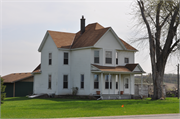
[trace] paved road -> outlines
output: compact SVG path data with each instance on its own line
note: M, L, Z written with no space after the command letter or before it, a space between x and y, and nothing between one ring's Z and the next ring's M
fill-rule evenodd
M75 118L58 118L61 119L180 119L180 114L156 114L154 115L138 115L124 116L111 116L97 117L89 117Z

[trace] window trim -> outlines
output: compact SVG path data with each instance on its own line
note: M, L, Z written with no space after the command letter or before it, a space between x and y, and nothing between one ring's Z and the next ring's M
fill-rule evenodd
M68 89L68 76L69 78L68 74L67 74L63 74L63 89ZM66 75L67 77L67 88L64 88L64 76Z
M112 62L113 56L113 51L107 50L105 52L105 64L113 64L113 60ZM107 63L106 60L106 52L111 52L111 63Z
M69 65L69 56L69 52L63 52L63 65ZM65 58L65 53L67 53L68 55L67 54L68 58L66 59ZM66 61L67 59L67 64L65 64L65 59Z
M83 89L84 89L84 84L85 80L84 82L85 76L86 75L82 74L80 74L80 89ZM84 76L83 81L83 88L82 88L82 84L81 86L82 82L81 80L82 76L81 78L82 75Z
M99 64L100 62L100 50L94 50L94 64ZM99 54L99 57L95 57L95 52L98 51L99 52L98 56ZM98 63L95 62L95 58L99 58L98 61Z

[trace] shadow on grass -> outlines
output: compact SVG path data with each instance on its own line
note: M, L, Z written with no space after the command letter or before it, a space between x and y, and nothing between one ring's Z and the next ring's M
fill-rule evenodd
M19 101L26 100L30 100L30 98L24 97L8 97L6 98L5 98L4 102L9 101Z

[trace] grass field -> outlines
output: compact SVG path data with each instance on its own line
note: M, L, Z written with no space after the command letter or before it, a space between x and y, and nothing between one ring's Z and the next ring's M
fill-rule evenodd
M1 118L52 118L73 117L82 117L103 116L107 116L128 115L133 115L152 114L156 114L175 113L179 113L179 100L176 98L167 98L164 100L158 100L154 101L150 100L150 98L142 100L133 100L135 99L127 100L98 100L100 101L94 100L83 100L61 99L57 98L37 99L29 99L25 97L16 97L14 98L6 98L4 102L5 103L1 105ZM124 107L120 106L124 105Z

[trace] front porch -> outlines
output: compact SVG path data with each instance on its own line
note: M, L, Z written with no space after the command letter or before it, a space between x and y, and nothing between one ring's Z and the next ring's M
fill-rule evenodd
M91 72L92 72L92 77L93 81L92 84L94 84L91 88L91 94L93 94L95 96L100 96L100 98L104 100L113 99L131 99L132 95L134 95L135 92L134 87L134 74L140 74L144 73L143 71L133 72L133 70L129 70L129 69L123 66L113 67L108 67L93 65ZM139 65L135 65L133 69L134 69ZM96 93L97 92L99 93Z

